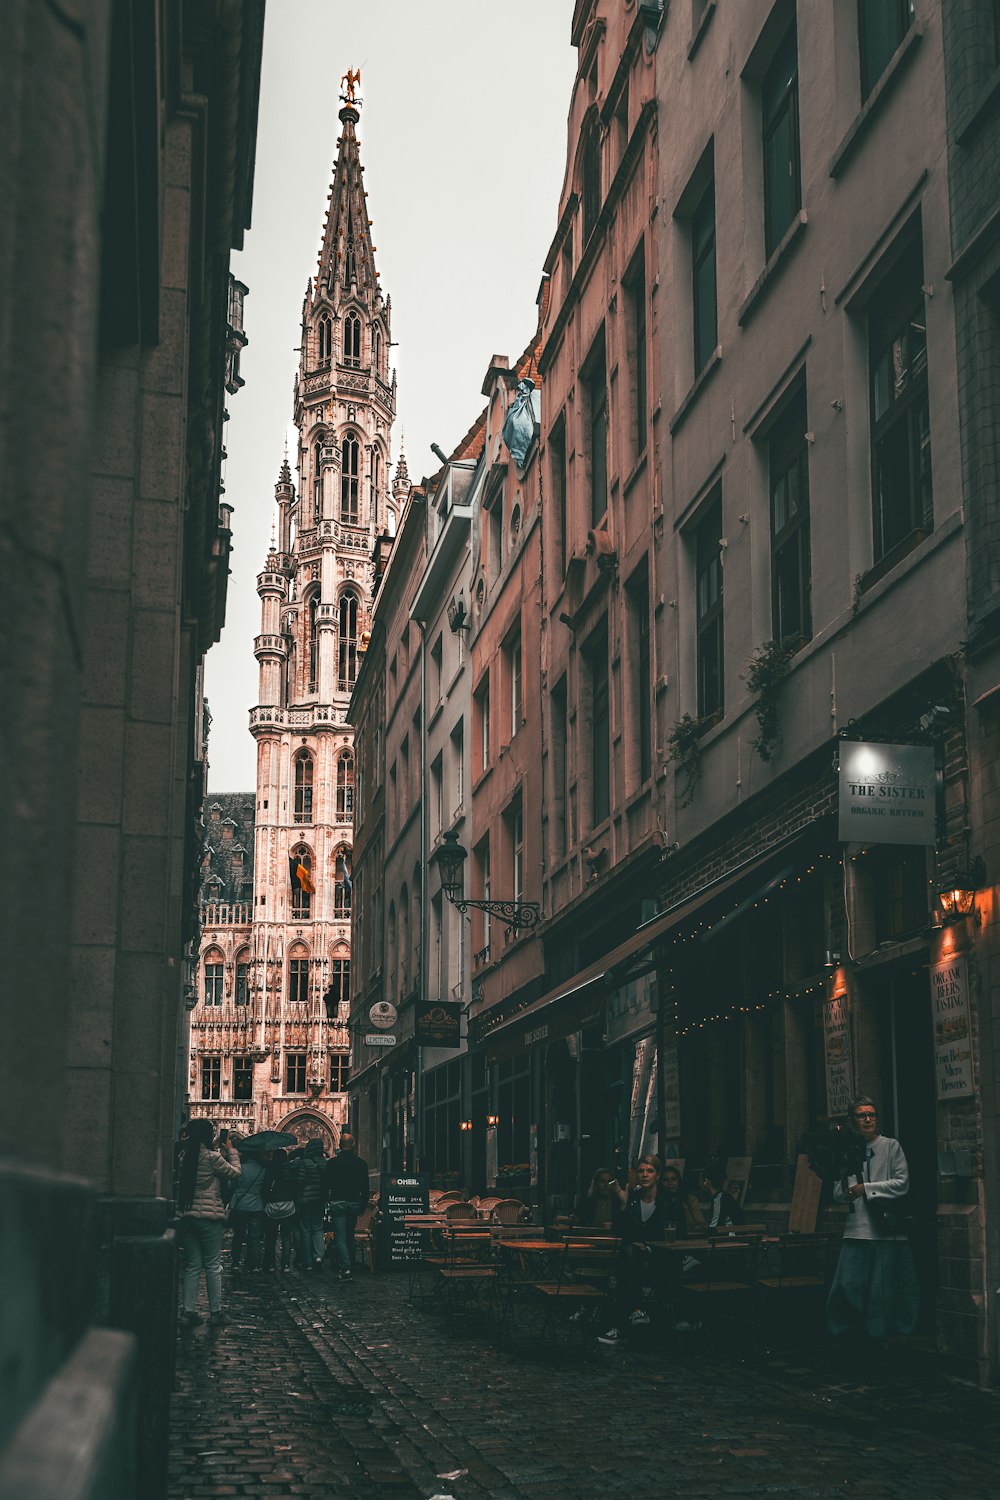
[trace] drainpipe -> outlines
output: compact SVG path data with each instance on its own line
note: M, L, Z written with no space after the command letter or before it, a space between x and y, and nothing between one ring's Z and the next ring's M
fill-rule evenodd
M419 982L418 998L427 997L427 935L429 924L427 905L427 877L428 861L427 838L427 686L426 659L426 623L417 620L421 639L420 656L420 704L421 722L420 745L420 864L421 916ZM414 1164L417 1174L422 1170L423 1048L418 1042L415 1049L414 1111ZM429 505L425 514L425 529L429 523Z

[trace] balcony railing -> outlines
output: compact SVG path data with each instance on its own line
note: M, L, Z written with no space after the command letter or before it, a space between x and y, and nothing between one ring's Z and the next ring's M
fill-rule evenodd
M251 919L249 902L222 903L210 902L201 907L201 926L212 928L249 926Z

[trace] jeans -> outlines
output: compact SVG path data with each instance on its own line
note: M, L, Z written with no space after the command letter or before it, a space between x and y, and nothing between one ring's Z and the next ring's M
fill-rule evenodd
M231 1258L232 1269L237 1270L244 1243L246 1247L245 1270L254 1271L260 1267L263 1224L264 1214L259 1211L232 1210L230 1215L233 1227Z
M222 1271L221 1258L224 1221L182 1216L180 1223L180 1239L184 1254L184 1269L182 1283L183 1312L194 1313L200 1275L204 1271L210 1313L220 1312L221 1308Z
M356 1223L361 1206L356 1202L340 1200L333 1200L329 1205L329 1214L333 1229L335 1253L338 1270L345 1271L352 1269L354 1260Z
M286 1270L290 1268L293 1237L297 1217L293 1215L283 1219L270 1218L264 1215L264 1246L263 1269L272 1272L275 1268L277 1242L280 1234L281 1248L281 1261L282 1269Z
M297 1250L300 1267L307 1268L316 1262L321 1262L324 1255L323 1205L322 1201L298 1203L295 1222L297 1229Z

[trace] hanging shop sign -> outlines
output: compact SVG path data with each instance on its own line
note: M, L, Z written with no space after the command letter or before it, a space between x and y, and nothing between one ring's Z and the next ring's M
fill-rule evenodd
M606 1008L606 1027L607 1045L612 1045L628 1037L653 1028L655 1021L655 1008L657 988L656 974L645 976L622 985L608 994Z
M387 1031L392 1029L398 1018L397 1008L390 1001L379 1001L372 1005L369 1012L369 1018L372 1025L378 1029Z
M823 1007L827 1110L829 1117L848 1116L853 1096L853 1075L848 1004L847 993L843 992L832 997Z
M681 1133L681 1125L678 1048L675 1044L664 1047L662 1060L665 1115L662 1134L664 1138L679 1140Z
M374 1047L391 1047L396 1045L397 1039L395 1035L383 1033L370 1033L364 1035L364 1041L367 1046Z
M415 1005L415 1037L418 1045L457 1048L461 1045L461 1023L462 1007L458 1002L417 1001Z
M839 841L880 844L933 845L936 835L936 778L934 750L922 746L845 742L840 749L839 792Z
M954 955L929 966L933 1009L937 1100L970 1096L974 1088L968 996L968 970L964 959Z

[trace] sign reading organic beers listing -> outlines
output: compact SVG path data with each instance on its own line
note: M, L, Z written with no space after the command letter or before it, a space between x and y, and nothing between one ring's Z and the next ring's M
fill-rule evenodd
M933 845L936 834L936 775L933 749L920 746L846 742L840 746L839 795L839 840L844 843Z
M968 977L965 959L953 955L930 966L934 1026L937 1100L968 1096L974 1091L968 996Z
M853 1095L853 1079L848 1001L846 991L833 996L824 1006L824 1049L826 1073L827 1113L831 1117L848 1115Z

